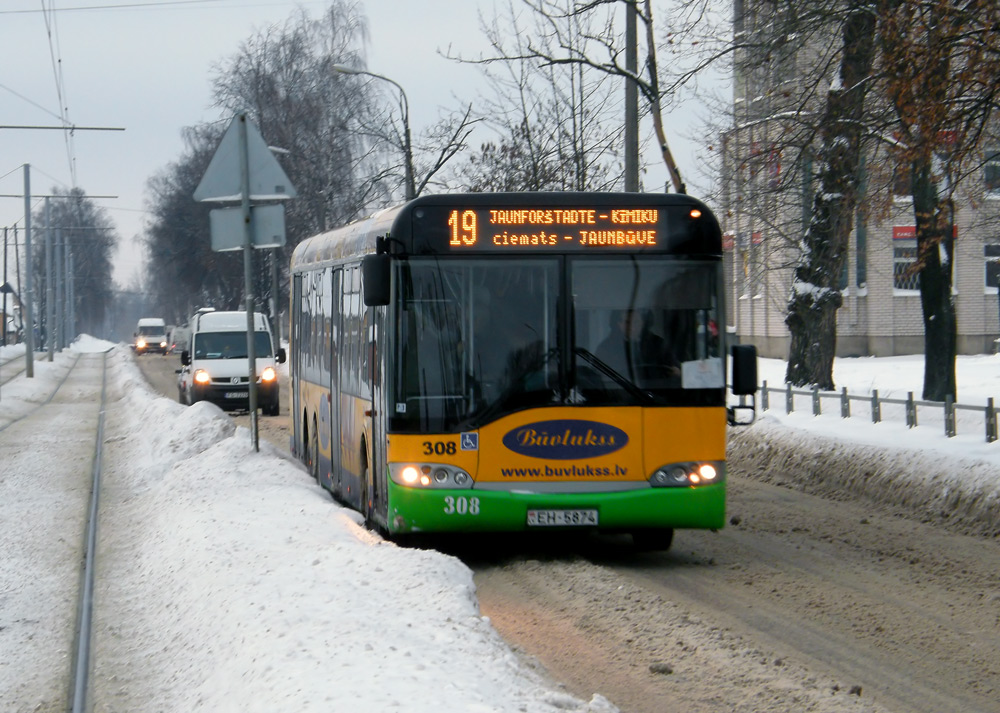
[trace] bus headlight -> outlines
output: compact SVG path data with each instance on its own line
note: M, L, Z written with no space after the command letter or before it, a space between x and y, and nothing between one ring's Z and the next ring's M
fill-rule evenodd
M392 481L400 485L432 489L456 488L463 489L471 488L474 483L469 474L460 468L451 465L441 464L399 463L391 463L389 467L389 474Z
M276 373L273 367L268 366L262 371L261 378L261 382L273 382L277 377Z
M194 372L193 377L193 382L200 385L207 385L211 383L211 378L209 373L203 369L199 369Z
M702 481L707 483L714 482L718 476L718 469L711 463L704 463L698 466L697 471L698 475L701 477Z
M711 484L721 482L724 478L724 462L711 461L713 462L688 462L667 464L657 469L649 478L649 482L652 487L686 487Z
M143 349L145 348L147 344L145 340L140 338L141 339L138 339L136 343L136 347L139 349Z

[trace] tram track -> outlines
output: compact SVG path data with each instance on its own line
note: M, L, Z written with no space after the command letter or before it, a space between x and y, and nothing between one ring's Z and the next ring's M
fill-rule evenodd
M23 354L0 360L0 389L10 383L23 374L27 369L25 356ZM38 362L41 353L35 354L35 361ZM2 399L2 391L0 391L0 399Z
M0 647L7 680L18 682L0 694L6 711L85 711L89 688L91 618L93 609L94 569L108 367L106 354L62 353L41 378L4 402L0 414L0 495L9 511L30 514L4 523L0 531L0 546L6 555L0 563L0 581L17 583L0 590Z

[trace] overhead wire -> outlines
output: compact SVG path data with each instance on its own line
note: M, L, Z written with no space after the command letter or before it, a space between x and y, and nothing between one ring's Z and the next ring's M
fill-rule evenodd
M55 0L50 0L47 8L45 0L40 0L44 19L49 47L50 60L52 64L58 102L59 118L65 130L63 134L67 155L71 186L76 188L76 176L75 159L73 149L73 136L72 125L68 116L68 101L66 97L65 84L60 53L55 13Z
M152 0L148 2L129 2L118 4L110 4L57 8L56 12L126 9L162 7L204 4L222 4L227 7L257 7L271 5L282 5L287 4L287 0L265 0L261 2L247 2L247 0L220 0ZM40 12L37 10L19 9L17 10L0 10L0 15L11 14L24 14ZM296 4L321 4L321 0L306 0Z

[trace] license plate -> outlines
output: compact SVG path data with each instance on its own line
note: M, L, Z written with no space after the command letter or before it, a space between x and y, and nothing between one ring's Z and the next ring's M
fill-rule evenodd
M527 514L527 522L529 526L598 526L598 510L529 510Z
M247 398L247 392L226 392L224 396L228 399L232 399Z

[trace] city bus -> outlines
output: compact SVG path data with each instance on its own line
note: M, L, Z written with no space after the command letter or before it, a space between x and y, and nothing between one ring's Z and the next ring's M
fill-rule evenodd
M726 424L753 421L757 353L751 345L726 346L721 233L717 219L702 202L681 194L527 192L427 195L299 243L291 259L291 332L292 450L325 490L363 515L367 525L391 538L417 533L506 532L570 530L631 534L637 548L666 549L676 528L722 528L726 516ZM741 396L737 404L727 394L727 365L731 365L731 394Z

